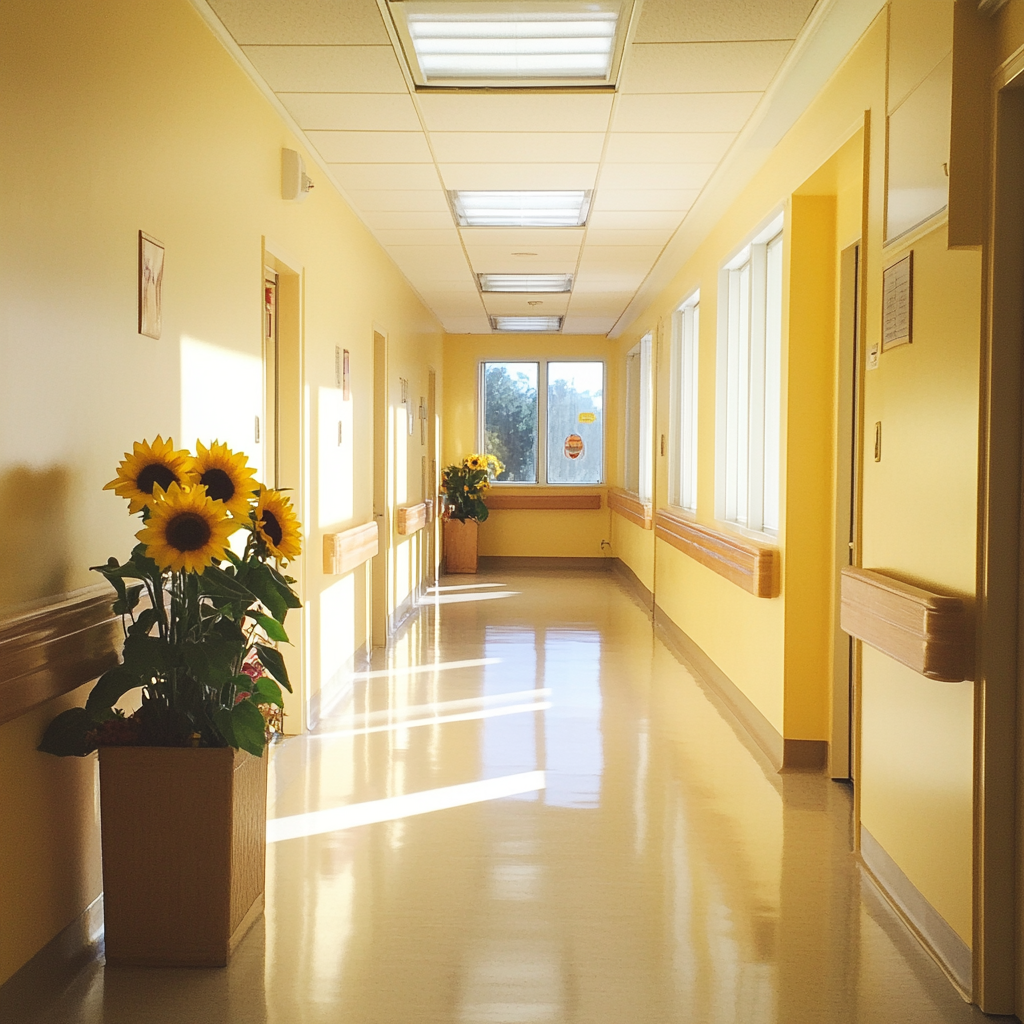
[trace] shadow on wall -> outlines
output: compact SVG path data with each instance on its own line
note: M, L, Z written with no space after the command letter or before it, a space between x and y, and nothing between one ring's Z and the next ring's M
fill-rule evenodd
M70 577L68 523L69 472L64 468L55 467L40 471L18 466L0 476L0 521L5 525L0 537L0 618L47 597L66 593Z

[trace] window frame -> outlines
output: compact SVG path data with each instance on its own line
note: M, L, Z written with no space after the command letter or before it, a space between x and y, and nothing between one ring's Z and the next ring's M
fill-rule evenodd
M699 435L700 291L699 287L689 294L673 312L670 372L670 455L668 480L670 505L691 515L696 515L698 496Z
M487 364L502 363L506 364L523 363L535 364L538 368L537 384L538 402L536 453L537 479L533 482L492 480L492 488L545 488L588 488L605 486L607 479L607 401L608 373L607 360L602 358L539 356L506 357L494 355L479 358L477 377L477 425L476 436L477 452L485 452L486 391L485 368ZM547 482L548 366L553 363L560 364L573 363L600 364L602 371L601 443L602 451L599 482Z
M653 501L654 402L653 332L648 331L626 355L625 388L625 417L623 478L624 488L644 502ZM635 371L638 377L636 421L637 437L631 437L633 397L631 393L632 369L631 360L635 360ZM636 468L636 488L632 478Z
M716 380L715 518L735 528L777 539L781 511L778 506L781 489L781 378L782 329L785 301L785 212L776 212L720 267L719 280ZM768 319L769 253L778 247L778 311L777 330L769 332ZM775 498L775 506L765 511L765 494ZM766 481L765 467L775 471L774 481ZM773 365L769 367L765 359L770 345ZM769 396L769 385L777 390Z

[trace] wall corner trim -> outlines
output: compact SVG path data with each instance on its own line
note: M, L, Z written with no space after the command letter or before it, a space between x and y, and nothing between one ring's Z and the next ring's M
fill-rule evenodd
M873 882L967 1000L972 1002L973 988L972 950L919 891L889 854L862 824L860 828L860 850L862 865L868 878Z
M663 640L715 694L738 724L768 759L777 772L784 768L784 740L776 729L750 700L711 659L671 618L661 607L654 604L654 623Z
M616 557L611 560L612 568L627 584L649 613L653 613L655 603L654 594L643 583L631 567L620 558Z

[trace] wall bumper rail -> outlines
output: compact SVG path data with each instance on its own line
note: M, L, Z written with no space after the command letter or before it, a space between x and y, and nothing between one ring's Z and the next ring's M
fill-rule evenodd
M608 506L611 510L642 529L649 530L653 529L653 520L652 503L641 499L637 494L618 488L610 488L608 492Z
M655 535L659 538L754 596L760 598L772 598L778 595L779 565L779 549L730 533L717 530L661 508L655 515Z
M842 569L840 627L847 633L930 679L948 682L957 682L974 678L970 620L962 597L944 595L904 581L883 571L850 567Z
M406 536L412 535L425 527L430 520L430 502L423 501L415 504L398 507L396 511L396 531L399 535Z
M343 575L377 555L379 547L379 534L377 522L371 521L338 533L324 534L323 570L325 575Z

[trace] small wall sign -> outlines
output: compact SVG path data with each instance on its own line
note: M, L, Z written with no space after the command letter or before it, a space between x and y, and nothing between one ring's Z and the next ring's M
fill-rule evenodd
M159 241L139 230L138 301L138 328L140 334L155 339L160 339L162 330L162 282L164 266L164 246Z
M596 414L592 412L582 412L578 414L578 422L583 423L592 423L596 422Z
M885 352L895 347L912 342L913 314L913 252L883 271L883 314L882 351Z

